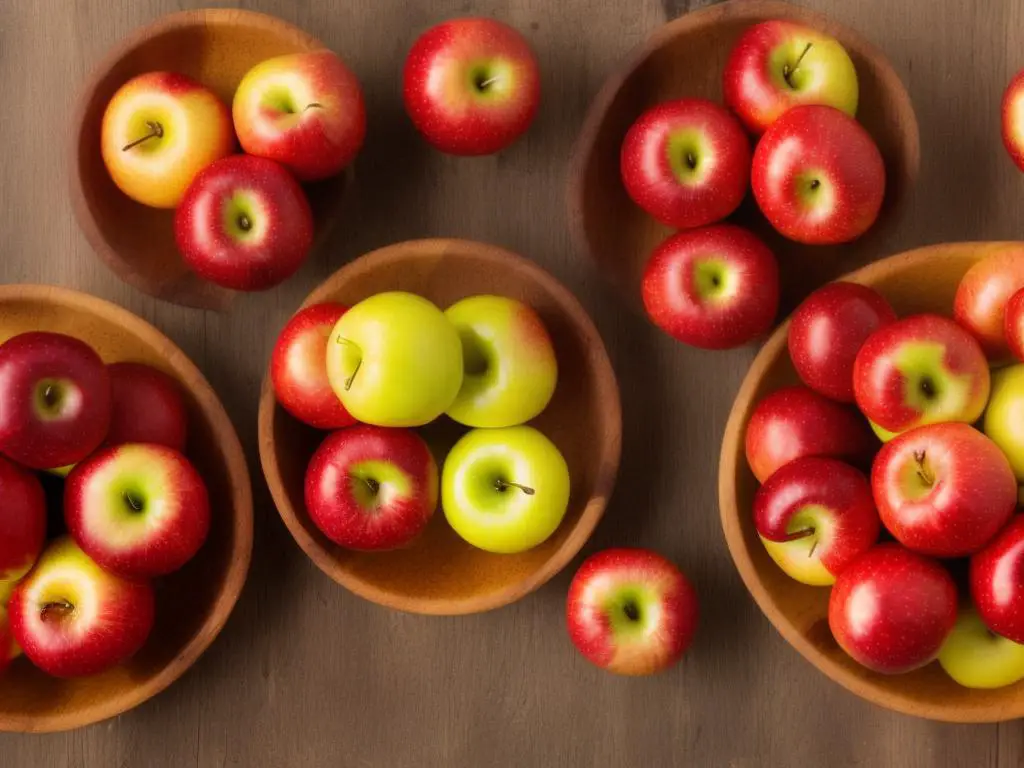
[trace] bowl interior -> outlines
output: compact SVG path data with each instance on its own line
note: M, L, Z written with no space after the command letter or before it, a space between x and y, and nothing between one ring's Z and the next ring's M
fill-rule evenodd
M577 300L548 274L530 262L492 246L460 241L417 241L385 248L345 266L307 298L306 305L331 300L350 305L380 291L403 290L423 295L444 309L463 297L479 294L501 294L527 303L539 313L553 340L560 373L553 401L533 423L562 451L571 472L571 497L566 518L553 536L533 550L514 555L495 555L469 546L452 531L439 508L424 534L407 548L386 553L359 553L335 546L310 521L302 498L305 467L324 434L304 426L277 406L270 383L265 380L260 412L260 449L265 472L279 511L300 545L327 574L353 591L376 602L409 611L446 614L476 612L509 603L539 586L566 564L585 542L603 511L614 482L621 444L621 417L616 379L600 338ZM466 429L443 417L422 431L441 467L448 449Z
M621 144L630 126L643 111L662 101L697 96L723 104L722 75L729 52L740 34L753 24L770 19L789 19L821 30L837 38L849 52L858 73L860 100L857 118L876 140L886 165L887 185L880 221L859 241L841 246L801 246L778 235L759 212L751 192L730 220L754 230L781 260L783 308L791 308L813 288L877 257L879 237L893 220L919 169L919 131L908 94L882 53L853 32L807 9L772 0L734 0L683 16L661 28L602 89L591 106L576 146L569 184L570 217L576 239L632 304L639 307L641 277L650 251L673 231L653 219L630 200L622 183L619 162Z
M789 578L769 557L757 535L752 522L752 501L758 485L746 462L744 448L745 429L754 407L764 396L785 385L800 383L787 352L788 322L780 327L757 356L741 387L729 418L722 449L719 483L722 524L733 559L750 592L780 633L802 654L829 677L877 704L910 714L950 721L996 721L1024 715L1024 682L994 691L969 690L953 682L936 662L906 675L888 676L874 673L858 665L838 647L827 624L829 589L804 586ZM960 279L970 266L995 251L1020 244L992 243L964 243L926 247L881 261L843 278L875 287L890 301L900 316L927 311L951 316L954 296Z
M212 389L192 363L168 339L140 319L111 304L70 291L44 287L0 286L0 343L23 331L42 330L66 333L91 344L106 362L128 361L141 362L163 370L179 381L189 409L188 454L207 484L213 516L209 538L194 560L179 572L155 582L157 593L156 625L145 647L127 663L98 676L69 680L53 678L36 669L23 657L16 660L5 674L0 689L0 730L33 731L68 729L116 715L154 695L179 677L197 658L219 632L236 601L247 573L252 539L252 504L248 473L237 436ZM58 489L53 502L59 503Z
M72 196L77 218L93 248L121 278L156 297L191 306L221 309L229 305L234 293L201 279L187 268L176 247L173 232L173 211L151 208L133 201L118 189L107 172L100 151L101 120L112 95L131 78L150 71L163 70L184 73L209 87L230 107L235 89L245 74L255 64L275 56L323 48L319 41L284 21L257 13L227 9L190 11L167 16L136 32L101 61L80 97L72 144ZM322 238L340 205L348 176L343 175L305 186L314 215L317 238Z

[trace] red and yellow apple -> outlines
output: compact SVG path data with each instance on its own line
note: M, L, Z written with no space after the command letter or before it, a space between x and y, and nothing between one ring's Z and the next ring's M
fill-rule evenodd
M1011 356L1005 334L1005 316L1007 304L1013 294L1024 288L1024 246L1014 245L985 258L975 264L966 272L958 286L954 301L953 314L955 320L975 336L988 358L996 363L1004 361Z
M970 559L969 579L971 596L982 620L991 632L1019 643L1024 643L1024 515L1015 515L1006 527L983 549Z

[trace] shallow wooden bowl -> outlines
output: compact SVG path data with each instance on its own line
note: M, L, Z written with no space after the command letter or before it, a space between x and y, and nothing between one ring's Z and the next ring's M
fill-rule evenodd
M533 424L557 445L569 465L572 486L568 513L556 533L539 547L517 555L495 555L469 546L451 530L439 508L423 535L407 548L385 553L359 553L333 545L312 523L303 504L303 482L308 461L324 434L302 425L277 405L269 375L264 381L259 414L259 446L264 473L280 514L297 542L315 563L335 581L370 601L406 611L430 614L464 614L484 611L510 603L538 588L565 566L585 543L603 513L614 484L621 450L621 410L616 379L601 339L582 307L567 289L534 263L492 245L456 240L422 240L396 244L368 254L339 270L308 297L303 306L331 300L350 305L381 291L402 290L420 294L444 309L459 299L476 294L501 294L527 303L539 313L553 339L559 366L559 378L554 399ZM422 431L441 466L448 449L466 429L443 417Z
M754 407L764 396L783 386L799 383L787 350L788 322L779 327L755 359L740 388L728 420L720 458L719 489L721 520L731 555L747 587L766 616L790 644L831 679L869 701L900 712L938 720L960 722L989 722L1024 717L1024 682L994 691L970 690L955 684L936 663L906 675L887 676L870 672L850 659L834 641L826 621L829 589L804 586L786 576L768 556L755 531L752 520L752 501L758 485L745 460L744 433ZM925 247L880 261L842 278L874 287L886 297L901 316L928 311L951 316L955 291L963 274L977 261L1001 249L1021 245L1002 243L959 243Z
M316 38L280 19L259 13L232 9L181 11L142 27L114 48L99 64L82 89L75 112L70 150L70 193L77 220L92 248L120 278L150 295L182 305L221 310L229 306L235 293L200 278L186 266L176 247L173 232L173 211L151 208L131 200L118 189L108 174L100 152L101 123L105 108L117 89L133 77L156 69L184 73L211 88L230 109L235 88L253 65L274 56L325 48ZM304 185L314 212L316 238L322 238L339 212L350 173L313 184Z
M244 455L233 426L208 381L177 346L145 321L117 306L77 292L45 286L0 285L0 342L31 329L66 333L88 342L106 362L133 361L145 363L165 371L179 381L189 409L189 439L187 453L207 483L213 515L209 537L196 558L178 573L157 581L156 625L145 647L128 663L97 676L72 680L53 679L35 668L23 657L16 660L0 680L0 731L42 732L72 729L121 714L164 690L193 664L221 631L240 594L249 566L254 528L250 481Z
M790 308L815 287L877 257L880 237L897 215L918 174L920 155L918 126L909 95L884 55L859 35L807 9L774 0L733 0L682 16L664 26L631 54L625 64L606 81L590 108L574 149L568 184L570 222L578 250L588 253L633 306L641 308L640 283L649 253L673 230L658 223L630 200L621 181L619 161L621 144L629 127L644 110L660 102L685 97L703 97L722 104L722 73L734 41L752 24L771 19L788 19L816 28L836 37L850 54L859 76L860 102L857 117L877 142L887 167L887 189L879 222L860 240L843 246L803 246L781 238L761 215L751 193L730 220L755 230L779 257L782 274L782 307Z

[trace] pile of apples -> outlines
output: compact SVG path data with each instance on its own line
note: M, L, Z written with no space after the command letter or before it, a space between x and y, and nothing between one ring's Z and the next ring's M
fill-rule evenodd
M995 688L1024 678L1024 516L1018 515L1018 483L1024 481L1024 368L1024 346L1024 249L1013 245L975 263L959 284L950 318L931 313L898 318L883 296L867 286L845 282L832 283L811 294L792 316L788 338L790 358L804 385L779 389L758 402L745 434L746 457L760 485L753 503L753 523L768 553L789 576L808 585L831 586L827 621L839 646L861 665L880 673L904 673L938 660L950 677L968 688ZM956 575L970 599L959 610Z
M187 411L179 386L169 375L141 363L124 362L105 365L95 351L81 340L55 332L26 332L0 344L0 525L0 673L21 652L40 669L59 678L93 675L124 662L145 644L155 621L155 595L152 580L174 572L191 560L207 538L210 522L209 498L202 478L184 454L187 436ZM47 497L38 471L54 480L65 475L62 509L49 521Z
M659 328L686 344L707 349L726 349L745 344L770 330L779 304L779 268L774 254L758 237L740 226L719 223L736 211L751 186L756 203L771 225L786 238L808 245L842 244L858 238L876 222L885 193L885 170L881 154L869 133L855 119L859 93L857 74L849 55L837 40L814 29L787 21L773 20L754 25L742 34L729 54L724 73L724 99L729 109L706 99L687 98L661 103L643 113L628 130L621 148L620 165L624 187L632 200L660 223L681 230L654 248L642 278L642 298L649 317ZM755 137L756 147L752 153L750 136Z

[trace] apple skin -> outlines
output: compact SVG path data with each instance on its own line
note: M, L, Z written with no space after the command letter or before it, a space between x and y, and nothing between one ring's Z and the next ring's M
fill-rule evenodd
M110 446L131 443L156 443L184 452L187 440L188 415L180 386L173 377L149 365L131 362L123 362L107 365L111 384L112 400L111 420L105 443Z
M150 634L155 619L155 594L149 582L127 580L103 570L68 538L61 538L50 544L32 571L16 588L8 606L11 627L15 640L32 663L48 674L62 678L94 675L121 664L141 649Z
M1013 357L1019 362L1024 361L1024 288L1012 295L1007 303L1004 318L1004 339Z
M6 599L0 601L0 676L4 673L14 658L20 653L20 649L15 642L11 628L6 605Z
M775 229L790 240L811 245L840 244L856 240L876 222L885 195L886 177L883 159L873 139L861 125L843 112L827 106L801 106L790 110L772 124L758 143L754 153L751 180L754 196L761 210Z
M620 169L624 187L632 200L655 219L669 226L681 229L705 226L724 219L736 210L745 196L749 185L752 154L749 140L738 120L720 105L704 99L680 99L659 104L642 113L626 134L620 153Z
M111 384L107 368L93 349L83 342L67 335L49 332L33 331L13 337L0 346L0 452L24 466L35 469L49 469L76 463L94 451L106 437L111 418Z
M882 295L870 287L848 282L835 282L816 290L801 303L791 317L788 333L788 348L793 365L801 379L811 389L840 402L851 403L855 402L853 373L856 356L864 342L873 332L897 320L897 315Z
M188 186L199 171L213 162L230 154L234 148L235 138L229 111L213 92L185 75L167 72L151 72L131 79L117 91L105 110L101 131L101 149L103 160L114 182L126 195L140 203L156 208L174 208L179 204ZM150 138L129 149L124 147L147 135L151 129L148 122L159 125L163 135Z
M834 458L803 457L790 462L771 475L755 494L753 509L754 525L769 554L782 570L797 581L814 586L827 586L834 583L837 575L854 560L873 546L878 540L880 524L868 480L860 471Z
M882 543L863 554L840 573L830 595L828 614L829 627L840 647L857 662L871 670L884 674L899 674L919 668L934 660L957 620L957 591L953 580L942 566L897 544Z
M1004 146L1013 161L1019 169L1024 170L1024 70L1020 70L1012 79L1005 90L1001 105L1001 132Z
M1015 515L1003 530L970 560L969 580L972 599L981 618L992 632L1018 643L1024 643L1024 515Z
M327 49L279 56L265 60L248 71L235 92L232 107L234 126L243 149L246 153L279 162L301 181L314 181L335 175L352 162L362 146L366 132L366 113L362 90L356 77L336 54Z
M898 436L884 446L875 459L872 471L872 487L882 521L897 540L909 549L922 554L945 558L968 556L980 550L1008 521L1017 505L1017 482L1007 459L995 444L972 426L955 422L923 426Z
M645 269L642 282L642 297L647 314L654 324L679 341L704 349L727 349L745 344L766 333L774 323L779 301L779 279L777 262L771 251L753 234L735 225L718 225L679 233L668 238L654 250Z
M813 456L837 458L857 466L867 467L878 445L865 422L852 409L832 401L806 387L792 386L780 389L764 397L756 406L748 423L745 438L745 450L748 463L758 481L763 483L782 466L800 457Z
M462 342L464 370L460 391L447 411L448 416L459 423L472 427L502 428L525 423L540 414L550 402L557 384L558 366L552 341L540 317L531 307L513 299L497 296L482 295L466 298L448 308L444 314L456 329Z
M994 362L1003 362L1011 356L1005 335L1005 313L1008 302L1014 293L1024 288L1024 247L1010 247L985 258L975 264L967 271L959 284L954 298L953 315L955 321L974 335L989 359Z
M424 530L436 510L439 490L438 468L426 443L412 430L359 425L331 433L321 444L310 461L305 475L305 503L311 519L320 531L336 544L351 549L371 551L390 550L408 545Z
M726 104L736 113L752 133L761 134L784 113L796 106L812 104L828 105L854 117L858 105L859 91L857 75L852 60L837 40L809 27L787 21L770 20L749 27L734 45L725 66L723 81L723 93Z
M1017 364L995 371L992 376L991 394L983 420L983 431L1001 450L1007 458L1019 482L1024 484L1024 365Z
M920 314L900 319L878 330L865 341L857 355L854 367L854 389L857 406L871 422L890 432L901 432L926 424L951 421L974 423L981 415L988 399L991 385L988 364L979 345L968 332L948 318L930 314Z
M960 685L974 689L993 689L1010 685L1024 678L1024 645L992 633L973 609L961 610L953 630L940 650L938 659L945 672Z
M415 41L406 59L403 74L403 97L406 110L413 124L430 144L443 152L458 155L484 155L498 152L511 144L527 130L535 117L540 102L540 73L536 58L528 43L516 29L493 19L468 17L449 20L430 28Z
M42 551L46 539L47 517L46 497L42 484L36 476L0 456L0 498L2 502L2 513L0 517L0 607L5 603L15 585L32 567ZM0 658L4 647L0 642Z
M598 667L618 674L635 676L655 674L674 665L691 644L698 624L699 604L696 589L677 566L659 554L649 550L633 548L615 548L601 551L589 556L578 569L569 588L566 612L568 630L571 641L583 656Z

